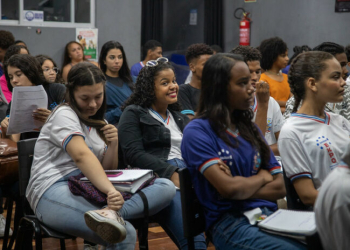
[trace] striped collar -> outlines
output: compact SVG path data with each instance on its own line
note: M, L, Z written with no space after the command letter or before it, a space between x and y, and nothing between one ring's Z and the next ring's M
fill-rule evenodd
M140 61L140 65L141 65L143 69L144 65L142 61Z
M153 113L151 114L153 114L162 121L168 125L170 120L170 112L168 110L166 111L167 117L168 118L164 119L163 118L159 113L154 110L155 109L150 108L149 110L151 110L149 111Z
M306 115L307 114L293 113L292 112L291 117L296 117L305 119L309 119L320 123L325 123L323 124L329 125L330 123L330 115L326 112L324 112L325 116L325 119L319 118L321 117Z
M254 113L256 112L258 107L258 103L256 98L256 94L254 97L254 103L251 107L251 108Z
M234 138L239 136L239 132L237 128L235 131L234 131L228 128L226 131L226 134L227 132L230 136L234 137Z

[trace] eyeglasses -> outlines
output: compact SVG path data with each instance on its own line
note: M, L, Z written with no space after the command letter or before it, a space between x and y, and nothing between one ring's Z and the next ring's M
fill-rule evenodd
M53 71L57 74L59 70L57 67L55 67L51 69L49 68L47 68L43 69L43 72L46 73L51 73L49 72Z
M157 66L159 62L160 63L164 63L169 61L168 60L166 57L161 57L155 60L153 60L147 61L146 66L153 67Z

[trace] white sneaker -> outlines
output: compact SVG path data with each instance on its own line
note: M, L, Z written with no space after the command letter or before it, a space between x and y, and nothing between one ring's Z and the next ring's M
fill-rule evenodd
M5 217L1 214L0 215L0 237L3 237L5 233L5 229L6 221ZM9 236L13 235L11 234L13 233L11 227L9 231Z

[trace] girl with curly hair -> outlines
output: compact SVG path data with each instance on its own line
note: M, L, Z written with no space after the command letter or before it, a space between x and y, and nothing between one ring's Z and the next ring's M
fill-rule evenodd
M345 82L342 76L342 67L338 60L330 53L317 51L303 53L296 57L292 63L289 72L289 83L296 100L293 113L283 126L279 138L278 147L283 160L283 164L286 175L291 181L298 195L305 206L313 206L318 195L318 191L326 177L341 161L341 155L349 144L350 122L340 115L325 111L325 106L329 103L338 103L343 101L345 89ZM299 104L298 100L302 101L301 107L297 110Z
M126 56L123 47L119 42L115 41L107 41L102 47L99 59L99 64L107 79L106 86L107 109L106 114L106 120L110 123L116 125L119 121L121 114L122 114L121 107L127 99L132 93L133 86L133 82L128 65Z
M189 169L197 196L204 209L206 220L206 230L211 234L213 243L217 249L305 249L302 244L287 238L269 234L258 229L258 227L250 224L244 213L251 210L259 208L263 214L270 215L277 209L276 200L285 197L285 190L281 168L270 150L257 126L252 122L253 112L250 107L254 97L254 89L250 80L250 70L240 55L231 54L217 54L208 59L203 69L202 90L197 115L185 129L181 149L183 157ZM220 166L220 162L226 164Z
M50 57L46 55L37 55L36 58L39 62L42 68L43 72L43 74L47 82L52 83L64 83L64 81L61 75L60 69L57 66L57 65L54 60Z
M277 37L273 38L267 39L260 44L259 49L262 55L261 66L265 71L261 76L260 80L268 83L270 88L270 94L278 103L281 107L282 113L284 112L287 100L291 97L290 88L288 82L288 76L280 71L288 65L289 58L288 57L288 49L286 43L281 39Z
M161 177L169 179L178 187L180 187L177 169L186 167L181 155L181 151L180 147L182 139L182 133L184 128L189 121L188 117L180 112L180 107L177 101L179 88L177 84L173 68L166 58L159 58L156 60L148 61L145 67L141 69L140 73L137 79L134 92L126 102L123 113L118 124L120 147L123 158L121 161L134 168L151 169ZM180 192L177 190L174 198L168 207L161 211L156 217L157 222L161 225L179 249L187 249L187 241L184 235L183 230ZM203 234L195 236L195 245L196 249L206 249L206 246Z

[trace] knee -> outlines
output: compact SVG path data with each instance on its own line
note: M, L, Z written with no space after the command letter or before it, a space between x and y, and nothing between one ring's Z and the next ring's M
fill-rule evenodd
M155 184L159 185L159 186L162 190L162 192L164 192L168 193L169 197L171 196L171 199L175 196L176 192L175 186L173 182L171 180L163 178L158 178L157 180L156 178Z

